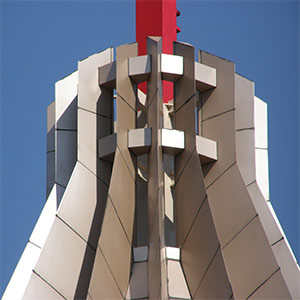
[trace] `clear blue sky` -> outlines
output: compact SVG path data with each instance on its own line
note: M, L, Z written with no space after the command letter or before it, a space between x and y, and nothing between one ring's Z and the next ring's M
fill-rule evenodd
M54 98L54 83L77 68L77 61L111 46L117 46L135 41L135 1L2 1L1 0L1 285L0 296L6 286L19 259L45 202L46 186L46 107ZM270 186L271 201L296 256L299 262L299 1L189 1L177 0L177 7L182 12L177 22L182 31L178 36L178 40L188 42L198 48L228 59L236 63L236 71L255 82L256 95L268 103Z

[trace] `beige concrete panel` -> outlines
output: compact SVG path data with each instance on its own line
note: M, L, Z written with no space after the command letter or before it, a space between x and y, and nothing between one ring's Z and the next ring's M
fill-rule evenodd
M300 270L293 255L292 251L285 239L282 240L272 246L272 249L278 264L281 270L281 273L288 288L289 292L293 299L300 299Z
M292 298L288 290L283 278L280 270L279 270L269 278L262 286L258 288L258 290L253 293L248 299L279 299L298 299L296 298Z
M195 295L198 287L211 261L219 246L219 244L216 233L209 205L207 200L206 200L200 210L194 222L186 240L181 250L181 260L189 288L192 295Z
M99 68L98 71L98 82L100 86L102 86L112 89L116 88L116 62L114 61Z
M176 225L177 245L182 246L189 230L196 215L206 196L206 194L201 167L198 156L196 152L194 152L191 157L186 166L181 176L175 186L175 195L176 199L175 203L176 207L175 209L176 213ZM192 183L198 183L196 184L190 184Z
M133 252L134 262L143 262L148 260L148 246L144 246L140 247L135 247L133 248Z
M47 180L46 187L46 197L49 197L51 191L54 185L55 181L55 153L54 151L52 152L48 152L47 155Z
M99 246L110 269L112 274L116 281L121 292L123 297L125 297L126 292L128 285L130 273L131 265L131 246L126 236L126 234L121 224L116 212L109 197L108 199L103 222L102 229L99 240Z
M55 101L54 101L50 103L47 108L47 152L56 150L55 149Z
M174 86L174 111L176 112L189 98L195 94L195 86L196 88L195 81L195 60L194 47L190 45L177 42L173 42L173 50L175 55L182 56L184 61L183 68L183 76L178 80ZM177 129L181 130L182 129L176 126L176 130ZM194 112L193 116L196 114Z
M248 130L236 131L236 153L237 163L242 176L246 186L255 180L255 160L254 137L254 129L250 129Z
M261 221L263 227L268 239L270 245L282 238L282 234L273 216L256 182L254 182L254 183L248 186L248 191L250 195L252 201Z
M111 180L109 188L109 194L111 198L117 213L124 228L128 238L131 243L132 239L133 227L134 222L135 200L135 181L131 174L118 148L116 150L114 162L113 167Z
M42 279L36 274L32 272L32 274L28 285L24 295L23 295L22 299L25 300L32 300L39 299L48 300L46 299L53 300L61 300L66 299L56 291ZM12 299L17 299L15 298L9 298Z
M202 119L204 120L211 117L225 112L231 110L235 108L235 65L234 63L224 59L200 50L199 53L199 61L203 64L216 69L217 71L217 86L215 89L202 93Z
M147 262L142 262L138 263L134 263L130 280L128 288L126 295L126 299L136 299L147 298L148 296L148 289L147 268Z
M151 128L140 128L136 129L133 129L128 131L128 148L136 155L140 155L148 153L152 142L151 139Z
M77 130L77 94L78 76L78 72L76 71L59 81L55 83L55 121L56 129L66 129Z
M208 268L206 273L193 298L194 300L199 299L229 299L232 294L231 286L230 285L222 257L221 250L219 249L216 254ZM234 298L237 299L239 298Z
M113 48L109 48L101 52L93 55L83 60L78 62L78 107L83 108L92 112L97 112L97 102L101 95L101 90L98 83L98 68L109 63L113 61Z
M218 159L217 148L217 142L207 139L201 136L196 135L196 151L200 157L201 164L205 164L206 163L215 161Z
M30 242L28 242L17 265L9 282L1 299L4 300L21 299L30 281L32 270L35 266L38 260L41 250L38 246L35 245Z
M92 274L88 292L92 299L101 299L105 300L112 299L123 299L123 298L117 285L109 269L101 251L99 248L97 248L95 260Z
M222 248L227 243L257 214L237 166L235 164L212 185L207 190L207 194L218 236Z
M78 160L90 170L95 174L96 174L107 184L109 184L111 168L111 164L102 160L97 159L97 140L101 138L110 134L111 124L110 119L81 109L78 109Z
M254 128L254 83L246 78L238 74L235 74L235 104L236 112L235 110L236 116L236 129Z
M167 264L168 282L168 286L169 294L170 298L175 297L177 298L190 299L190 295L181 266L180 261L168 260Z
M267 279L279 268L258 217L256 217L222 250L225 264L235 299L246 299L251 294ZM272 298L276 296L275 292Z
M174 117L175 127L177 130L184 131L185 135L185 150L176 156L175 161L176 161L175 166L175 180L177 180L185 166L192 153L195 149L196 145L195 140L195 97L192 97L179 111L175 112Z
M55 135L56 133L56 141L55 162L55 166L56 166L55 170L56 172L55 177L55 181L59 184L65 187L67 186L70 177L74 168L75 164L77 160L77 131L68 131L56 130Z
M151 57L148 55L144 55L142 56L132 57L128 59L129 69L129 71L128 75L137 83L143 82L143 81L147 80L151 72Z
M117 137L115 133L114 134L106 136L98 140L98 157L109 161L111 162L113 161L116 149Z
M81 238L70 228L57 217L54 222L35 269L36 272L41 276L52 286L68 299L70 299L74 297L77 286L78 279L82 266L84 255L87 247L91 249L82 238Z
M234 115L234 111L229 112L203 122L202 123L202 135L206 138L216 141L218 144L218 161L203 166L203 171L205 182L206 188L213 182L233 164L236 160L235 134Z
M69 226L88 242L93 248L97 247L99 235L98 231L92 230L94 228L100 228L103 220L103 213L106 201L108 189L94 174L81 164L77 162L63 197L57 213L60 218L64 220Z

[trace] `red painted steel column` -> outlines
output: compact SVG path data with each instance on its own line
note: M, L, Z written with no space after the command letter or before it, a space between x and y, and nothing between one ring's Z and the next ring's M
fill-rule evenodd
M168 54L173 54L173 41L177 41L177 32L180 31L176 24L176 18L179 14L176 8L176 0L136 0L136 40L138 43L138 51L139 55L146 55L147 51L146 46L146 40L147 36L158 36L162 37L162 52ZM163 97L165 103L174 98L173 97L173 83L164 81L163 84ZM147 90L146 83L142 83L139 87L145 94Z

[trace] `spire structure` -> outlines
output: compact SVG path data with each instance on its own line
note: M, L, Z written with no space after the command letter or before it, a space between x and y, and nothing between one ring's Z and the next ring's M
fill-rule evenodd
M115 60L112 47L78 62L78 70L55 84L55 101L48 106L47 147L47 201L2 299L49 299L53 300L74 299L102 300L113 299L133 300L142 299L183 299L300 299L299 283L300 275L299 268L271 205L268 188L267 104L254 95L254 83L235 73L235 63L200 50L196 59L193 45L175 41L176 1L137 1L137 43L117 46ZM171 102L166 97L164 80L173 85ZM148 84L146 95L139 87L140 83ZM158 16L157 24L151 19Z

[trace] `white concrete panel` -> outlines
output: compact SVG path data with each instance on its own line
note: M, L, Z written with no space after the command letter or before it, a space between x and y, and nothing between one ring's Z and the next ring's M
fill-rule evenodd
M110 63L105 65L99 68L99 84L112 89L115 88L116 84L116 62L112 62Z
M180 260L180 248L172 247L166 247L166 257L169 259L176 260Z
M189 293L183 272L179 261L168 260L167 264L168 280L168 286L169 294L171 298L173 297L187 299L191 299Z
M179 79L183 74L183 57L181 56L166 54L161 54L161 68L162 78L165 80L171 81L175 81Z
M168 148L174 149L183 150L185 146L185 136L183 131L181 131L173 129L168 129L165 128L161 129L161 145L165 151Z
M32 271L36 264L40 254L41 250L40 248L36 246L29 242L28 242L20 259L17 265L8 285L3 295L2 300L15 300L22 299L24 293L28 284Z
M128 288L125 299L136 299L147 298L148 296L148 285L147 266L147 262L140 262L138 263L134 263L130 280Z
M30 241L35 244L42 248L43 247L48 235L54 220L56 214L57 202L56 184L55 184L52 189L43 209L37 222L29 239L29 241Z
M62 300L66 298L64 298L41 278L36 274L32 272L32 274L27 288L22 299L23 300Z
M128 131L128 148L133 149L133 150L136 148L145 148L149 149L149 148L151 145L151 128L141 128L137 129L132 129Z
M255 149L255 159L256 179L257 183L265 199L265 200L269 200L269 184L268 163L268 150L264 149Z
M98 82L98 68L109 63L113 61L113 48L109 48L101 52L93 55L83 60L78 62L78 107L84 108L90 111L95 112L97 111L97 102L100 95L100 90Z
M201 136L196 135L196 150L198 154L200 157L201 163L204 163L213 161L217 160L218 156L217 155L217 142L211 140L203 137Z
M268 146L268 138L267 131L268 133L267 120L267 103L266 103L257 97L254 97L254 117L255 137L255 147L258 148L267 148Z
M196 85L196 89L200 91L204 91L214 87L216 87L217 84L216 69L213 68L197 62L195 62L195 75Z
M147 261L148 257L148 248L147 246L143 246L141 247L137 247L133 248L133 250L134 262L138 262Z
M70 75L55 83L55 120L56 128L65 129L70 129L77 130L77 120L76 113L77 105L72 104L73 100L76 98L77 94L78 76L78 72L76 71Z

